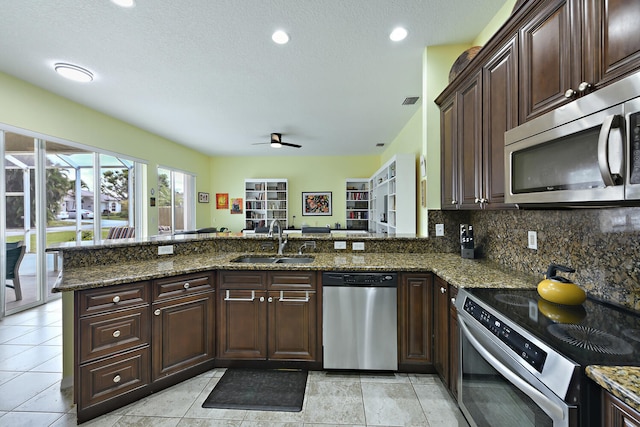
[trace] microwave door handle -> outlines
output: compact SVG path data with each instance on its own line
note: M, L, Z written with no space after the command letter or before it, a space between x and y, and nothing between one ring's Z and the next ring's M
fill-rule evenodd
M617 115L610 115L605 118L600 131L598 141L598 163L601 175L604 182L605 186L614 186L621 184L621 173L623 158L623 138L621 124L621 116ZM618 130L618 137L613 136L612 131L614 128Z
M565 415L563 409L552 401L522 378L504 365L488 351L484 347L472 334L464 319L458 314L459 326L465 336L479 354L494 368L508 380L535 402L543 411L556 420L563 420Z

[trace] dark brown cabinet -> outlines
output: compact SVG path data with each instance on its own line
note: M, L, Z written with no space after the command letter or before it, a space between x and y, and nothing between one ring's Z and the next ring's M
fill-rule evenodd
M436 276L434 290L434 331L433 335L434 347L434 366L436 371L441 377L447 387L449 383L449 310L448 283Z
M640 427L640 414L634 409L618 398L607 391L603 390L602 392L603 402L603 416L602 425L605 427Z
M614 0L552 0L541 3L520 31L521 51L521 94L522 120L526 121L585 94L589 93L637 70L640 58L640 28L636 24L640 18L640 4L634 1Z
M504 151L504 133L518 125L518 59L517 38L513 37L491 57L482 70L483 85L482 120L482 161L478 162L481 166L481 174L476 173L476 180L481 183L479 187L479 203L482 207L493 208L500 208L509 206L504 204L505 190Z
M214 321L214 279L212 273L203 273L153 281L154 302L152 306L153 315L152 322L153 335L152 350L152 379L155 381L200 364L213 360L215 352L214 341L215 334Z
M318 337L316 272L246 272L220 271L219 275L220 293L218 300L218 358L223 359L301 361L313 362L317 360Z
M504 132L518 125L517 64L517 39L514 37L495 53L481 69L460 84L454 95L441 103L442 209L469 209L504 208L505 175L504 170Z
M74 390L78 421L82 422L120 406L119 397L125 393L133 397L140 397L146 394L146 388L151 381L150 368L150 282L140 282L75 292L74 296L76 309L75 328L75 359Z
M458 386L459 364L459 334L457 314L455 303L458 291L456 287L449 285L448 289L449 291L449 355L449 390L457 401L458 397Z
M458 341L459 337L458 332L457 314L455 306L455 298L457 294L457 288L448 284L445 280L435 277L434 296L434 366L437 372L452 395L457 399L458 367Z
M399 365L401 370L426 370L432 364L433 302L433 278L431 274L425 273L403 273L400 278L400 282L398 290L399 330Z
M74 390L78 421L83 422L127 404L188 377L207 370L213 367L215 331L214 326L214 277L212 273L200 273L167 278L78 291L74 294L76 311L75 326L75 359Z

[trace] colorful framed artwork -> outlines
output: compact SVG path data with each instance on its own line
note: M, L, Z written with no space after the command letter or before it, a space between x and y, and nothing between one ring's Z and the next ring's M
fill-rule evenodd
M242 214L243 212L243 198L232 198L231 201L231 208L230 213L233 214Z
M305 216L332 216L332 192L302 192L302 214Z
M228 209L229 207L229 198L228 193L216 193L216 209Z

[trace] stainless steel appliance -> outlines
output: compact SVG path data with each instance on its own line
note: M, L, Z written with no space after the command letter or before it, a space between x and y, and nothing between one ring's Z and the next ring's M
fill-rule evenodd
M589 299L581 306L564 306L543 301L534 290L460 289L456 301L460 332L459 406L471 425L480 427L527 426L600 426L600 388L585 375L586 365L640 365L640 318L637 314Z
M530 121L505 133L505 198L508 203L523 204L596 204L600 205L633 201L637 204L640 200L640 72L578 99L555 110Z
M322 278L323 292L323 365L325 369L360 370L397 370L397 273L326 272Z

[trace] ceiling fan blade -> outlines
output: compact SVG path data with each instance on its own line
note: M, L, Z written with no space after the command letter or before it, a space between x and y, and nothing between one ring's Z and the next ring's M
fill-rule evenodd
M281 142L281 145L286 146L297 148L301 148L303 146L296 144L284 142Z

